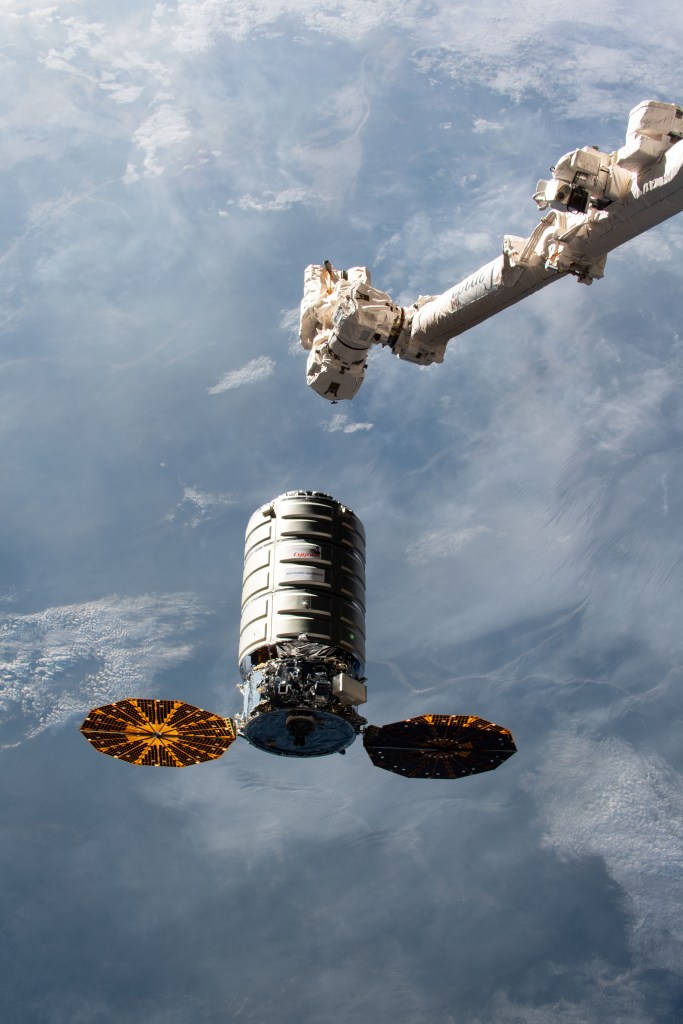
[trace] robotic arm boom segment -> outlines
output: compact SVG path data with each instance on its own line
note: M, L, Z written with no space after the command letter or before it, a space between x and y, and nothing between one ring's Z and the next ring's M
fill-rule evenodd
M541 211L548 210L528 238L505 236L501 255L439 296L421 296L410 308L397 305L389 295L371 287L368 268L354 267L347 271L336 271L329 262L306 268L300 327L301 344L308 350L307 383L329 401L353 398L362 383L368 351L373 344L388 345L398 358L423 365L443 361L446 342L568 273L587 285L603 276L607 253L683 210L683 109L674 104L644 101L630 112L625 146L610 155L588 146L565 155L556 163L551 181L539 181L534 198Z

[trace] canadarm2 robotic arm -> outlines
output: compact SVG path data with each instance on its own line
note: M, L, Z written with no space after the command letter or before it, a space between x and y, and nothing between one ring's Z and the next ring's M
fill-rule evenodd
M409 307L400 307L386 294L370 286L370 273L364 266L338 271L328 262L306 267L300 326L301 345L308 350L307 384L330 401L353 398L362 382L369 348L374 344L389 346L397 357L423 365L443 361L446 342L568 273L587 285L602 277L608 252L683 210L683 109L674 104L646 101L630 112L625 146L610 155L589 147L564 155L553 169L552 180L539 181L534 199L544 215L529 237L504 236L502 254L440 296L421 296Z

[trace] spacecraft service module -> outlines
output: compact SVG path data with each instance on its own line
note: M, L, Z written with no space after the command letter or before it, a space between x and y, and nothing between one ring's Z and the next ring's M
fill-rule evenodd
M308 352L307 384L329 401L353 398L362 383L368 351L373 344L388 346L398 358L422 365L443 362L446 342L560 278L570 274L586 285L603 276L608 252L683 210L683 109L672 103L643 101L630 112L625 145L609 154L589 146L564 155L552 169L552 179L539 181L533 198L544 215L528 237L504 236L501 255L439 296L421 296L408 308L396 304L389 295L371 286L370 270L362 266L338 271L330 262L306 267L300 323L300 342Z
M176 700L130 698L91 710L80 729L96 750L136 765L183 767L220 757L239 735L261 751L288 757L315 757L345 751L361 733L364 747L374 765L404 776L416 778L458 778L495 769L517 750L510 731L474 715L429 714L379 727L368 725L357 709L366 702L365 657L365 536L362 524L353 511L322 492L289 491L253 512L246 531L239 650L243 708L233 721Z

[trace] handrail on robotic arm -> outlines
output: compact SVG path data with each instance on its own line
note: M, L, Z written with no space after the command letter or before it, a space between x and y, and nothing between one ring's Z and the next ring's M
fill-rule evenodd
M568 273L587 285L603 276L607 253L683 210L683 109L675 104L644 100L630 112L625 145L610 155L590 146L564 155L552 169L552 179L539 181L533 198L544 215L528 238L506 235L499 256L439 296L421 296L409 307L398 306L389 295L371 286L370 270L362 266L338 271L329 261L306 267L300 324L300 341L308 352L307 383L322 396L333 402L354 397L363 381L369 349L376 344L389 347L398 358L423 365L443 362L446 342Z

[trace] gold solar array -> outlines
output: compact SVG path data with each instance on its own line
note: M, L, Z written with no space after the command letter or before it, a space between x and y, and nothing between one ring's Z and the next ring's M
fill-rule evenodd
M363 743L374 765L412 778L457 778L495 769L517 750L510 731L476 716L425 715L380 727L370 726L365 730Z
M107 755L138 765L173 767L183 767L219 758L236 738L232 721L180 701L130 698L91 710L81 727L81 731L94 748Z

